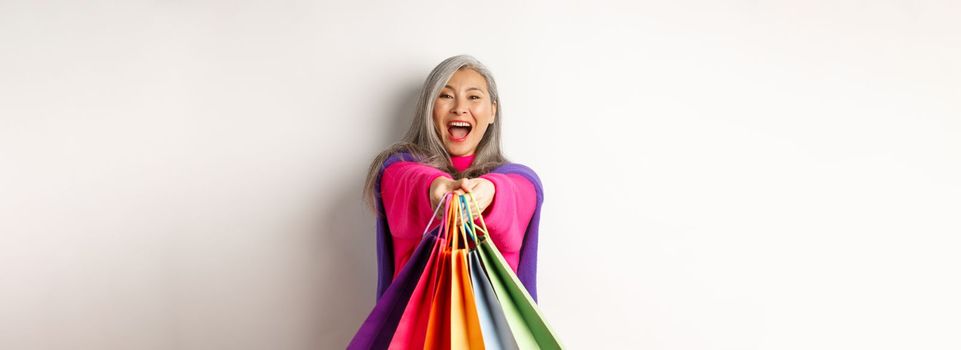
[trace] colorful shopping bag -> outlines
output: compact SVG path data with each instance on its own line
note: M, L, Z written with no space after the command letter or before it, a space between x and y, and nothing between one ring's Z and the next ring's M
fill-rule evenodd
M401 350L410 349L423 349L434 296L436 292L442 266L441 252L446 247L447 239L449 210L446 210L441 222L446 224L441 226L441 231L424 273L421 277L402 316L391 342L389 348ZM446 199L445 207L450 210L449 195Z
M547 324L530 295L489 238L484 217L478 217L480 226L474 220L469 204L478 205L471 194L454 196L449 194L439 204L428 224L428 229L442 206L444 210L442 224L434 230L425 230L424 237L407 263L381 298L348 347L350 349L520 349L561 349L556 336Z
M452 242L451 265L451 345L452 349L484 349L483 336L480 327L470 275L467 256L468 251L466 234L465 230L466 226L461 215L457 215L454 220L457 224L450 238ZM458 207L462 209L463 200L459 200ZM462 213L462 210L458 210L458 214Z
M502 308L498 301L492 285L481 263L477 250L473 249L468 256L472 284L474 288L475 302L477 309L485 346L486 349L519 349L514 337Z
M519 349L514 338L502 308L498 301L492 285L481 262L476 242L476 233L472 226L466 223L472 222L468 204L462 195L459 199L462 208L461 215L465 224L465 231L471 239L471 244L468 256L468 260L471 280L474 291L475 303L483 337L485 349L503 349L508 350Z
M562 349L555 333L549 326L530 295L489 237L487 227L482 216L478 216L481 226L478 227L471 216L469 221L475 236L481 254L479 254L480 262L485 271L504 313L511 330L512 334L520 349ZM479 208L472 194L467 194L472 203Z
M436 349L447 350L451 349L451 307L450 302L451 292L451 250L450 241L452 233L456 226L455 216L457 208L452 200L448 205L444 232L446 240L440 251L439 263L437 268L438 276L435 282L434 294L431 301L428 323L424 344L424 349Z
M414 251L412 255L385 292L377 302L374 308L348 345L347 349L387 349L417 283L423 273L430 256L438 242L437 237L440 230L438 228L433 230L426 229L423 238ZM427 226L429 228L441 206L439 204Z

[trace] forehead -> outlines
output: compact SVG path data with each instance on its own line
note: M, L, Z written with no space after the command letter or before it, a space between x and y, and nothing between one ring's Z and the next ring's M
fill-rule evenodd
M475 90L486 91L486 79L479 73L471 69L461 69L454 73L445 86L447 88L458 90Z

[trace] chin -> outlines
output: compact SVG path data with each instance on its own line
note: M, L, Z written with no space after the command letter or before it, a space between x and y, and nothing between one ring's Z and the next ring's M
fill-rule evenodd
M477 145L469 145L469 140L468 143L460 143L444 142L445 149L449 155L454 156L462 156L467 154L471 152L471 150L476 150Z

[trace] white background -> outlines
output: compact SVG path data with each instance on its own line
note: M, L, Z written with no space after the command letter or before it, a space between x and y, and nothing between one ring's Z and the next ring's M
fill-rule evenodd
M961 342L961 4L956 1L792 1L451 2L195 1L57 2L0 0L0 349L342 349L373 305L375 292L374 221L361 202L360 191L371 158L406 130L420 84L437 63L454 54L471 53L491 68L500 85L507 157L538 171L546 194L540 233L539 288L543 311L569 348L708 349L959 349Z

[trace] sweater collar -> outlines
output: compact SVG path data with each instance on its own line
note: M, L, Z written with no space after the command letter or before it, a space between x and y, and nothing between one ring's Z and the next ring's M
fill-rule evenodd
M471 155L461 156L451 156L452 165L458 172L462 172L470 166L475 157L472 153Z

